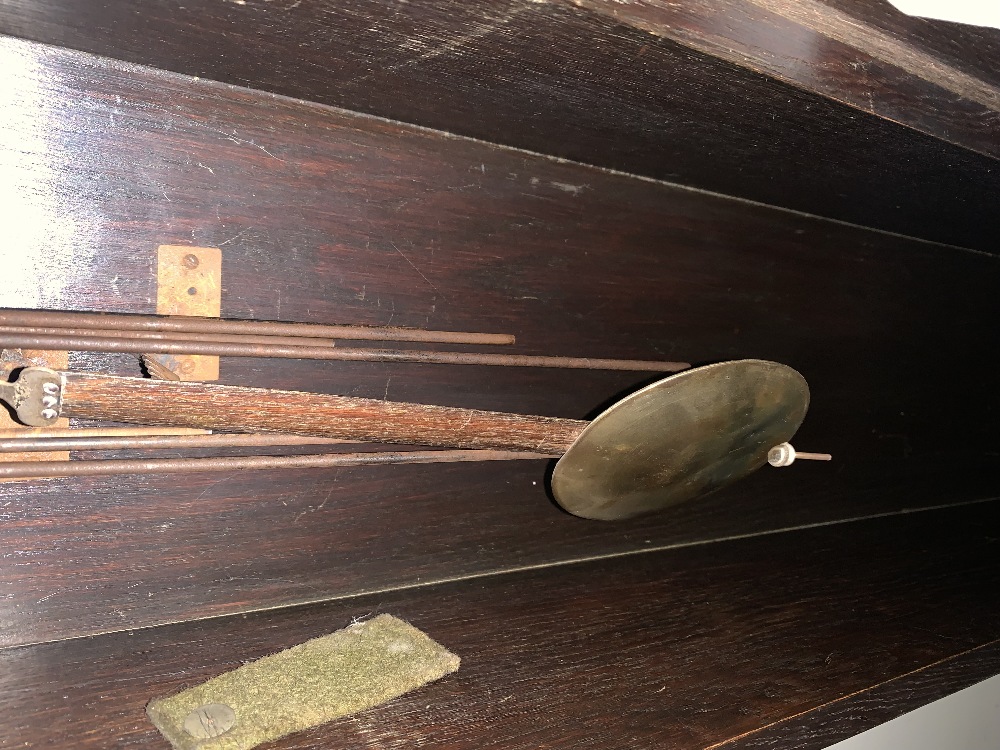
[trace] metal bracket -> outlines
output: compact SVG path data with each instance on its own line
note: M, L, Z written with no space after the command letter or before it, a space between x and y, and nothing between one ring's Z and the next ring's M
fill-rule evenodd
M221 250L217 248L162 245L157 250L157 314L218 318L221 313ZM142 354L143 363L152 377L165 380L208 381L219 379L219 357L212 355L161 354Z
M0 383L0 399L10 405L21 423L34 427L47 427L53 425L58 419L61 413L63 380L62 374L46 368L36 367L27 367L21 371L16 381L8 383Z

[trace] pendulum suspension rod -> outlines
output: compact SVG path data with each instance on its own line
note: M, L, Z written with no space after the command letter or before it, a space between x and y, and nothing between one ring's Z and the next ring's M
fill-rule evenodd
M57 411L63 416L139 424L194 427L251 432L280 432L362 442L377 442L468 449L522 450L555 455L565 452L588 423L583 421L302 392L188 382L155 380L75 373L62 373Z

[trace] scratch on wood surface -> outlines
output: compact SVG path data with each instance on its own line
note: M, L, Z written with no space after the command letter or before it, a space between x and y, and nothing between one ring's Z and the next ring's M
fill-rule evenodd
M588 187L588 185L576 185L568 183L556 181L552 181L550 184L554 187L562 191L575 195L579 195L582 191Z
M245 228L229 239L223 242L219 243L219 247L226 245L235 241L244 235L244 234L252 229L252 227Z
M237 137L235 129L231 134L223 130L196 122L192 122L191 125L219 134L234 143L253 146L275 160L285 163L285 160L278 157L269 151L264 147L256 143L252 140L245 139Z
M274 159L279 161L284 162L284 160L276 156L262 146L251 141L247 141L239 139L233 138L233 140L238 143L245 143L252 146L256 147L267 155Z
M389 243L398 254L419 274L421 278L439 294L444 295L420 270L390 239Z
M196 502L202 499L212 490L219 485L231 480L238 472L230 472L220 478L210 482L204 489L199 492L192 502Z
M530 6L549 2L549 0L518 0L516 7L510 7L504 12L488 9L469 8L471 12L479 13L479 20L472 20L467 23L468 30L462 33L452 33L449 29L434 35L425 32L422 36L405 37L399 41L399 48L405 52L413 52L417 54L391 65L383 66L351 80L352 85L360 84L375 75L383 76L457 51L470 44L508 26Z
M468 31L456 35L450 39L435 40L429 43L418 37L408 39L402 43L401 48L419 53L417 57L402 63L397 67L403 67L438 57L455 51L469 44L493 33L509 25L524 9L524 5L508 9L500 14L488 9L482 9L481 20L472 21Z

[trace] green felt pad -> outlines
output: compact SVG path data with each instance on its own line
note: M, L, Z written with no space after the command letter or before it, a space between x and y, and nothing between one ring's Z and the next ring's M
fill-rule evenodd
M264 742L376 706L457 670L461 660L421 631L389 614L365 621L245 665L171 697L151 701L146 708L148 716L176 750L246 750Z

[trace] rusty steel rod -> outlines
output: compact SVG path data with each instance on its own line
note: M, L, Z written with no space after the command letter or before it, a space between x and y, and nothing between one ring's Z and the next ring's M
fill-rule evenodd
M0 463L0 480L128 474L150 474L258 470L262 469L321 468L356 466L469 462L535 459L553 459L551 455L523 452L487 450L432 450L427 451L320 454L315 455L227 457L173 459L142 459L20 462Z
M189 342L251 344L279 346L335 347L335 340L320 338L284 336L270 336L214 333L142 331L122 330L48 327L16 326L0 326L0 338L9 335L71 337L95 337L128 340L174 341Z
M130 340L91 336L82 337L40 336L9 334L0 329L0 347L76 351L93 351L142 354L155 353L296 359L315 359L319 360L474 365L661 372L674 372L690 368L690 363L638 360L478 353L341 347L334 348L170 341Z
M175 316L165 316L67 311L51 311L0 309L0 325L10 326L143 331L161 331L270 336L283 336L330 339L384 341L397 341L481 345L502 345L513 344L515 340L513 335L469 332L437 331L378 326L330 325Z
M204 435L158 435L106 437L6 437L0 436L0 453L63 451L141 450L152 449L205 449L302 446L339 444L357 442L329 438L276 434L217 433Z

